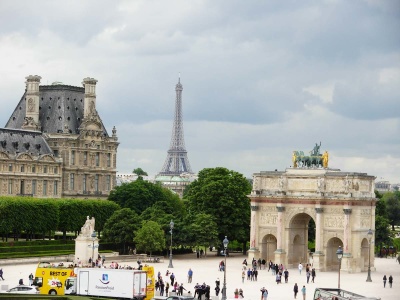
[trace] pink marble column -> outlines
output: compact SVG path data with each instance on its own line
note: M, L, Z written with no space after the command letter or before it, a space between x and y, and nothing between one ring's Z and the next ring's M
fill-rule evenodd
M315 245L315 253L320 254L322 253L321 248L322 250L321 243L321 225L322 227L321 220L321 215L323 211L323 208L315 208L316 214L316 225L315 223L316 228Z
M351 208L345 208L347 209L343 209L344 213L344 230L343 235L344 233L343 248L343 255L346 256L350 256L351 254L351 248L350 250L351 244L351 240L350 242L351 237L350 218L350 217L352 210Z
M250 237L250 250L254 250L258 249L258 244L259 244L257 232L258 220L258 216L257 212L259 208L259 206L255 205L251 205L251 218Z
M282 232L284 228L283 223L283 215L285 208L282 206L277 206L278 215L277 220L277 226L276 224L277 232L277 252L283 252L282 241L283 237L282 236Z

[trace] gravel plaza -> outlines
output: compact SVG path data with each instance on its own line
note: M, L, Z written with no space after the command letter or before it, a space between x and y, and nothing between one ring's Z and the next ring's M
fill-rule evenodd
M234 299L234 289L243 288L244 299L255 300L261 300L260 288L265 287L269 291L268 299L281 300L294 299L293 292L294 283L298 284L300 290L304 284L307 290L306 299L312 299L315 287L338 288L338 272L317 272L314 283L306 283L305 269L300 276L297 268L289 269L289 282L284 284L284 278L281 284L277 284L272 273L266 270L259 270L258 281L248 281L247 279L242 283L241 273L244 256L236 253L227 258L226 282L227 288L227 299ZM375 258L376 271L371 272L372 282L366 282L367 272L349 274L341 271L340 288L366 296L379 297L383 300L395 300L400 299L400 264L393 258ZM193 294L196 283L205 283L210 285L211 295L215 297L215 282L218 277L221 283L221 291L223 286L224 272L219 271L219 262L225 258L215 256L215 252L210 252L205 258L196 258L196 254L173 256L173 268L168 268L169 259L165 258L162 262L150 264L154 266L156 276L159 270L164 279L167 269L175 274L177 283L183 283L186 290ZM9 265L5 262L0 262L0 267L4 272L3 276L5 280L0 282L1 290L18 285L18 281L22 278L27 285L29 273L35 274L36 264L19 264ZM128 256L114 258L122 266L129 265L137 268L137 260L130 260ZM388 282L384 289L382 277L393 275L393 287L390 288ZM193 271L193 279L191 284L187 284L187 274L190 267ZM106 267L113 261L113 257L106 257ZM302 299L300 291L296 299Z

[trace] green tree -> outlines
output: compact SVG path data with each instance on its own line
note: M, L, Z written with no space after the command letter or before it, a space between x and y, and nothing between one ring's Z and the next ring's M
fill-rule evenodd
M136 236L134 239L137 249L142 251L149 252L151 256L153 251L162 251L165 247L165 237L164 232L161 228L159 224L153 221L144 221L141 228L136 232Z
M137 180L129 183L125 183L120 186L115 187L111 192L108 199L118 204L123 208L129 208L134 211L139 215L148 208L160 201L165 201L178 213L182 210L179 197L167 189L162 187L161 184L156 184L146 181L139 177Z
M204 213L201 213L196 215L191 225L189 230L193 237L195 242L195 246L204 246L206 250L208 246L212 245L216 245L219 243L218 238L218 230L217 225L212 216Z
M245 246L250 234L250 201L247 196L251 190L251 186L248 180L242 174L220 167L215 168L207 168L200 171L198 175L198 179L191 183L184 197L188 201L190 213L192 217L197 214L204 213L212 216L217 224L218 232L218 239L222 241L226 235L231 240L237 240L243 244L243 250L246 251Z
M126 243L133 242L135 235L135 231L140 227L139 218L135 212L128 208L125 208L115 211L105 224L103 231L103 238L107 241L117 244L121 245L122 253L126 253Z
M386 204L387 214L387 218L388 216L389 223L392 227L392 231L396 230L395 229L394 225L399 225L400 223L400 192L396 191L394 192L387 192L383 195L382 200L384 200Z
M134 175L135 174L139 176L137 177L148 176L147 172L144 171L140 168L135 168L133 171Z
M383 244L389 244L391 240L390 237L389 223L387 218L380 216L377 215L375 218L375 242L376 246L379 246Z

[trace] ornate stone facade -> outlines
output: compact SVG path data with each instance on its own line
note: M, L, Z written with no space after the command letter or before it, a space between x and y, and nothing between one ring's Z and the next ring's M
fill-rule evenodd
M16 164L11 178L9 171L0 171L0 180L1 184L0 195L33 194L38 197L47 196L42 193L48 190L56 190L54 181L50 175L58 179L57 194L46 193L50 197L107 198L110 192L115 185L117 149L119 145L115 127L113 128L111 137L109 136L96 109L96 80L92 78L85 78L82 83L84 87L77 87L65 85L58 83L48 86L40 86L40 76L29 75L26 79L26 91L7 123L4 132L14 130L13 136L5 135L4 142L9 145L16 139L19 143L19 149L8 149L8 152L0 146L0 152L4 150L3 156L0 156L0 164ZM31 134L39 135L46 145L42 147L42 153L37 153L37 157L30 155L30 159L37 165L36 173L29 172L27 167L24 172L16 171L22 163L20 162L22 153L28 154L32 151L33 147L27 149L21 146L26 136ZM49 170L55 170L51 163L58 165L58 174L47 172L45 176L39 170L43 169L48 165ZM9 189L5 194L4 186L10 178L14 180L16 189ZM24 183L32 184L32 180L38 180L36 184L37 192L32 194ZM47 156L43 157L43 150L48 147ZM43 185L44 180L48 180L48 186Z
M253 188L250 197L251 203L251 229L249 259L261 257L289 267L297 266L300 262L304 263L312 263L317 270L324 271L338 268L338 261L335 253L340 245L343 249L342 270L349 272L367 271L369 250L367 233L370 228L374 231L375 221L375 202L374 183L375 177L362 173L352 173L329 169L300 169L294 168L281 172L261 172L253 175ZM315 224L315 253L308 253L308 228L311 218ZM371 249L371 264L373 269L373 249Z

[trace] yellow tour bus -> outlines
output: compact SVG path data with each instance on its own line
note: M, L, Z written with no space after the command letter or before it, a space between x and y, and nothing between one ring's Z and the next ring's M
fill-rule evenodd
M63 295L65 294L65 288L64 286L67 278L74 276L74 267L65 267L62 263L57 265L46 262L40 262L36 268L35 277L33 284L39 287L40 294Z

